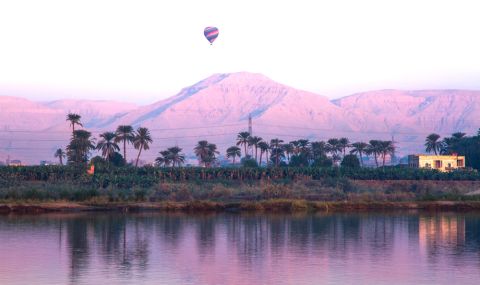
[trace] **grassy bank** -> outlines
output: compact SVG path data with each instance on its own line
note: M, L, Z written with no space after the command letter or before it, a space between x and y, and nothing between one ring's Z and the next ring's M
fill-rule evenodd
M115 209L120 205L126 205L134 209L141 205L150 205L146 208L164 209L199 210L203 208L224 210L233 209L247 210L251 209L273 211L277 209L292 210L319 210L325 205L332 205L327 208L387 208L394 204L401 208L410 203L417 203L455 201L466 205L480 200L480 177L477 171L467 171L444 173L428 170L394 168L378 169L313 168L156 168L151 167L135 168L129 167L106 169L99 168L93 176L87 175L84 168L53 166L45 167L0 167L0 203L6 213L12 211L11 205L32 205L31 210L40 205L49 205L53 208L64 209L63 205L81 205L72 208L85 207L95 209Z
M480 209L480 181L390 180L356 180L345 178L334 178L328 177L319 180L269 181L264 180L244 182L245 181L161 182L148 187L137 186L125 188L111 186L101 187L87 183L26 181L19 185L0 188L0 212L22 212L78 210L171 210L194 211L213 210L298 211L392 209Z

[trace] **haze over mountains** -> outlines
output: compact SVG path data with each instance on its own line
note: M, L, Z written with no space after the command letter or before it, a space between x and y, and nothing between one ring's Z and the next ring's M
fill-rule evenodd
M320 95L300 90L275 82L260 74L242 72L229 74L216 74L182 90L175 96L144 106L109 101L65 100L49 102L34 102L20 98L0 96L0 160L5 160L7 156L32 164L44 160L55 160L52 155L57 147L66 147L71 130L65 119L67 112L75 112L80 114L85 127L96 135L107 130L114 131L119 124L149 127L155 142L142 158L151 162L160 150L173 145L180 145L188 155L192 153L192 149L198 140L205 139L217 144L221 151L235 143L236 133L247 129L249 115L253 116L253 134L268 140L275 137L288 141L300 138L315 140L326 139L333 137L348 137L351 141L377 139L395 139L400 155L422 151L425 136L434 131L445 136L457 131L473 134L480 126L480 91L450 90L424 90L418 91L384 90L360 93L334 100ZM127 159L133 158L135 154L131 148Z

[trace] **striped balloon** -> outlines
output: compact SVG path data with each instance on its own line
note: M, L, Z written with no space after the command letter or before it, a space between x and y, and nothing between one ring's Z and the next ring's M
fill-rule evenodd
M204 34L208 41L212 44L218 36L219 32L217 28L215 27L206 27L204 30Z

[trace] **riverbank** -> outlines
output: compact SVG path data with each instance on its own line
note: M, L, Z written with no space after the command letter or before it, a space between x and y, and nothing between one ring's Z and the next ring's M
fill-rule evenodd
M150 211L161 212L272 212L351 212L374 211L412 210L435 211L480 211L480 201L430 201L408 202L329 202L279 199L277 200L268 200L256 202L221 202L203 201L181 202L140 202L118 203L83 203L62 201L50 202L30 202L8 203L0 204L0 214L22 213L29 214L60 212L146 212Z
M57 181L24 181L15 185L0 187L0 213L27 213L93 211L191 211L264 211L268 212L285 211L356 211L402 209L462 211L467 210L480 210L480 181L399 180L359 180L327 177L317 180L305 178L294 180L224 181L217 180L207 181L159 182L152 185L128 187L112 186L103 187L93 184L61 180Z

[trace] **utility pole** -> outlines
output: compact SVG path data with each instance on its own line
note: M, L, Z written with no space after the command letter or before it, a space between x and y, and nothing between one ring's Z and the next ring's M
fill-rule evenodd
M252 135L253 137L252 123L252 119L251 114L249 114L248 123L248 131L251 137Z
M248 130L250 137L253 137L252 120L251 114L250 112L248 119ZM249 148L251 152L251 156L253 157L253 147L251 146L249 146Z
M393 147L393 151L391 157L391 165L395 165L396 163L396 158L395 153L396 149L395 142L394 134L392 134L392 142L394 149Z

